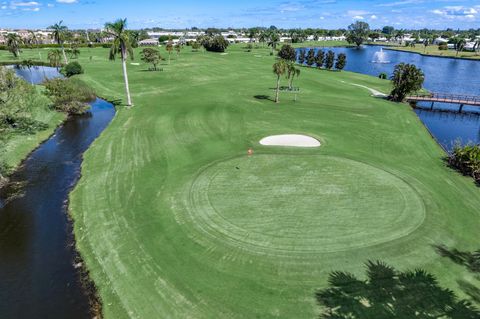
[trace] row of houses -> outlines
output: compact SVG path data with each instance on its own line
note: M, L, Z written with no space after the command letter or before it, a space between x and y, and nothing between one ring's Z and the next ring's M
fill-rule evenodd
M53 33L47 30L18 30L0 29L0 45L5 45L8 34L16 34L21 37L24 41L32 37L32 33L35 34L36 39L39 44L50 44L55 42L53 41L51 34Z
M152 46L160 44L159 41L160 38L170 37L173 39L169 40L163 41L163 45L170 41L174 44L184 44L188 42L195 42L199 36L205 35L205 32L201 31L189 31L185 32L175 31L161 31L159 32L147 32L150 38L139 42L139 45L144 46ZM258 42L258 39L249 38L246 34L238 33L232 30L224 32L221 32L221 36L223 36L230 44L237 43L254 43ZM341 41L346 40L346 36L332 37L319 37L317 38L312 35L307 38L307 41ZM280 36L280 43L287 43L292 41L292 38L288 36Z

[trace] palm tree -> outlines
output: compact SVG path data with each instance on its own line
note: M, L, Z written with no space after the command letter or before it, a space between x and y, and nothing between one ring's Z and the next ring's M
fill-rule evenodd
M262 42L262 47L264 47L264 45L267 41L269 36L267 31L261 31L259 35L259 38L258 39L261 44Z
M272 49L272 55L277 46L280 41L280 38L277 32L271 32L270 36L269 34L268 47L269 45Z
M68 64L68 60L65 51L64 47L64 43L66 36L67 30L68 30L67 26L63 25L63 21L60 21L60 22L53 25L47 28L52 30L52 36L55 41L59 45L61 46L61 50L63 55L65 65L66 64Z
M55 67L58 69L61 63L60 61L61 61L62 52L60 50L56 49L52 50L51 49L48 53L48 58L50 65L50 66Z
M129 86L127 69L126 62L129 54L133 60L133 51L132 47L130 43L130 38L128 33L126 29L127 23L127 19L119 19L112 23L106 23L105 28L108 35L114 39L110 51L109 60L115 60L117 54L120 54L122 61L123 73L127 98L127 106L133 106L130 93Z
M39 56L40 60L42 60L41 51L40 53L39 46L39 39L37 35L33 31L29 31L30 33L29 41L33 49L34 45L38 51Z
M7 39L6 44L8 49L13 55L15 59L19 57L20 53L20 45L22 44L22 40L20 36L18 34L10 33L7 35Z
M279 103L279 102L280 80L281 76L285 74L287 71L287 63L285 60L281 59L280 58L273 66L273 73L277 76L276 95L275 99L275 103Z
M171 59L171 55L173 51L174 47L173 41L169 40L167 44L166 45L166 49L169 55L168 65L169 64L170 64Z
M300 69L296 67L295 63L291 62L290 61L287 65L287 78L289 81L289 90L292 90L293 86L293 81L295 77L299 78L301 71Z
M480 39L477 39L475 42L473 49L474 49L475 55L479 55L478 54L480 50Z
M454 44L455 44L456 56L458 57L459 52L463 51L465 47L466 43L466 40L462 38L458 39L455 39Z

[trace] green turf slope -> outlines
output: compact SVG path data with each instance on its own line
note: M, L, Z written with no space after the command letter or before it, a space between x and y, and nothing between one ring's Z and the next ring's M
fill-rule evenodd
M465 249L478 248L480 190L469 180L444 166L442 151L407 105L392 103L371 97L369 91L350 84L359 84L387 92L388 82L357 74L302 69L302 74L296 83L302 88L298 101L283 93L278 106L264 97L273 95L274 77L271 70L273 59L266 48L247 53L238 45L226 55L185 51L169 65L162 65L164 72L146 72L147 65L128 65L135 108L121 108L110 126L85 155L81 180L70 199L78 246L99 289L107 318L313 318L319 311L314 298L315 289L325 287L328 274L334 270L350 271L361 276L367 259L381 259L401 269L424 267L438 276L441 283L460 292L455 280L468 275L433 252L432 244L446 244ZM107 61L108 49L83 50L80 59L86 70L83 79L94 85L101 96L112 98L124 97L120 63ZM305 134L318 138L323 145L316 149L261 147L257 141L266 136L289 133ZM251 158L246 155L249 146L256 152Z

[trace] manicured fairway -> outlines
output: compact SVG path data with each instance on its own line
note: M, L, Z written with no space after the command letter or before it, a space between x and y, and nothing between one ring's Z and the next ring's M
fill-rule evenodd
M147 65L128 65L135 108L120 108L115 120L86 154L80 183L72 194L70 207L74 220L78 246L99 289L106 318L314 318L319 312L314 296L315 290L326 286L328 274L335 270L351 271L361 276L367 259L383 260L400 269L425 268L438 276L441 283L463 295L456 281L470 277L463 269L438 256L431 245L444 244L467 250L478 249L480 191L470 179L459 175L443 165L443 152L407 105L396 104L372 97L367 89L351 85L357 84L387 92L388 82L357 74L302 69L302 74L296 82L302 90L296 103L290 95L282 95L278 106L264 97L273 95L275 80L271 70L273 60L267 48L248 53L238 46L229 48L227 55L184 52L161 72L146 72ZM82 50L80 61L87 70L82 78L94 85L101 97L124 98L120 62L107 62L108 49ZM322 147L311 149L267 147L257 143L264 137L278 134L304 134L320 139ZM250 146L255 152L252 157L246 155Z

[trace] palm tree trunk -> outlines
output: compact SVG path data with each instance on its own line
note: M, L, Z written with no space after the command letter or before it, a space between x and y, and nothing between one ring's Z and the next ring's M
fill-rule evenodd
M68 64L68 61L65 51L63 44L62 43L61 48L65 64Z
M125 58L122 58L123 75L124 77L125 87L127 98L127 105L129 106L133 106L132 103L130 93L128 77L127 71L126 60Z
M275 103L279 103L279 98L280 82L280 76L277 76L277 81L276 92Z

